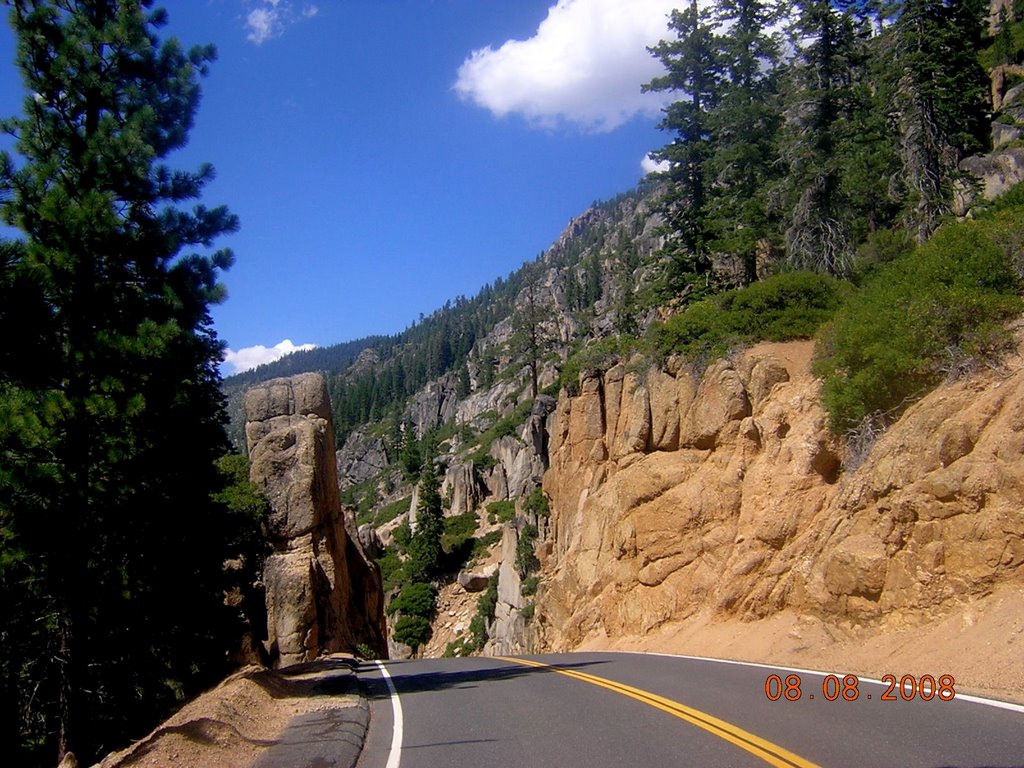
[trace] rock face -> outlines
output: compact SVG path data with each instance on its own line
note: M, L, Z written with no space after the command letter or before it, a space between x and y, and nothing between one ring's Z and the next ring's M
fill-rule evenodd
M708 609L716 616L756 620L789 608L830 621L853 623L929 618L959 602L982 596L1001 584L1024 585L1024 370L987 374L938 389L910 409L876 444L857 471L841 472L842 448L829 437L817 382L809 373L811 342L760 345L737 359L715 363L698 379L685 369L674 376L657 370L640 379L617 368L582 382L580 395L559 401L544 489L552 500L551 527L535 621L539 649L567 650L591 639L641 634Z
M518 528L513 524L506 524L503 528L501 546L501 558L499 570L497 602L493 620L488 628L489 639L484 649L485 655L502 655L520 653L529 650L532 641L526 619L522 616L522 610L526 602L521 594L522 581L514 565L519 536Z
M985 200L993 200L1006 192L1024 179L1024 148L1016 147L1003 149L989 154L969 157L961 162L961 169L971 174L979 180L982 195ZM1016 136L1005 137L1001 131L998 138L1005 143L1015 140ZM966 210L970 205L959 204Z
M991 124L992 153L967 157L960 164L960 169L973 176L977 183L976 187L958 182L954 204L954 213L962 217L969 212L978 194L985 200L990 201L1000 196L1024 179L1024 148L1018 146L1024 131L1024 85L1017 85L1006 91L1007 82L1024 74L1024 68L1017 65L1003 65L992 70L992 100L995 117Z
M387 469L390 464L382 438L369 436L365 427L356 430L350 435L341 449L336 452L336 460L339 487L343 490L349 486L358 484L376 476Z
M548 435L556 401L550 396L540 395L536 398L530 415L521 426L517 434L504 436L493 441L488 452L494 465L482 472L471 460L454 460L446 467L440 491L447 503L447 515L459 515L474 511L490 502L518 498L526 495L539 485L548 465ZM408 519L411 525L415 524L418 491L414 491Z
M449 373L436 380L429 383L414 395L412 401L407 410L407 417L415 427L417 438L422 438L426 432L445 423L456 415L458 404L458 378L456 374Z
M366 554L354 528L354 519L343 514L336 477L333 425L325 383L319 374L305 374L289 378L275 379L253 387L245 394L246 436L249 447L251 480L266 493L271 509L268 525L273 551L266 561L264 576L268 615L268 650L276 666L284 666L314 659L323 652L351 651L358 642L366 644L382 655L386 652L380 572Z
M486 489L481 486L474 469L472 462L459 462L447 468L440 490L443 497L449 500L448 515L460 515L477 509L485 496Z

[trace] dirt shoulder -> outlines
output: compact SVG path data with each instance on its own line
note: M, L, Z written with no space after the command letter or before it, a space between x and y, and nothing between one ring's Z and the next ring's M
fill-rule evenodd
M352 657L337 654L320 661L279 671L247 667L233 674L220 684L190 702L146 737L124 750L108 755L97 768L247 768L277 742L278 736L294 717L312 712L365 706L356 691L354 673L347 671L351 684L345 683L345 667L352 665ZM325 667L331 671L331 685L324 686Z

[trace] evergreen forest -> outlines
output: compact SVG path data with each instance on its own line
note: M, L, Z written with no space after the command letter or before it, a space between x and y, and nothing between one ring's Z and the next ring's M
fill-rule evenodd
M198 105L200 80L216 56L212 47L183 48L175 39L159 40L168 15L144 2L89 0L81 2L13 2L7 12L18 41L17 61L25 86L24 113L2 123L15 148L0 155L0 218L20 235L0 243L0 335L9 340L0 359L0 753L5 766L55 765L71 752L87 763L145 733L188 698L217 681L230 669L228 655L240 638L245 616L225 604L224 593L248 588L259 571L261 501L248 486L247 471L223 460L228 448L218 365L222 352L208 309L224 295L218 276L232 264L231 252L213 247L218 237L238 227L228 208L197 203L214 169L176 170L164 158L185 143Z

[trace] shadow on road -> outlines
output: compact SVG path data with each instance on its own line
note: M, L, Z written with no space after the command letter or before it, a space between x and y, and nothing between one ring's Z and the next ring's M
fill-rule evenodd
M422 660L387 662L387 669L400 695L449 689L474 687L481 683L492 683L541 674L550 674L549 670L524 666L486 657L470 657L459 659L433 659L428 661L449 669L435 669L421 672L403 671L403 665L421 664ZM363 677L364 693L368 698L389 698L388 690L382 679L376 677L368 680ZM583 662L560 663L556 665L559 669L576 669L596 666L607 663L601 659ZM376 671L371 662L364 662L358 670L361 674Z

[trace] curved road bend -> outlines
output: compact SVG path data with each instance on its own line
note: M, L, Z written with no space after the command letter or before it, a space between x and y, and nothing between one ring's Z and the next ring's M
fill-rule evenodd
M964 700L911 700L881 701L887 687L860 679L856 701L826 699L840 692L833 685L825 691L821 674L677 657L620 653L577 653L506 659L482 658L394 661L385 663L399 698L402 724L400 752L392 753L394 702L378 667L364 662L358 674L371 698L371 724L358 768L469 768L514 766L518 768L660 768L664 766L822 768L1024 768L1024 706L1002 708ZM768 700L765 691L766 677L800 676L800 700Z

